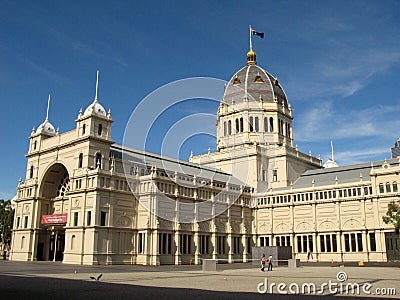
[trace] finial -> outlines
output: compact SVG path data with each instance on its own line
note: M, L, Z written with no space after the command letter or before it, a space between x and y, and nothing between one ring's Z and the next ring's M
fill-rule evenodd
M209 147L208 150L208 154L210 154L211 149Z
M49 110L50 102L50 93L48 96L48 101L46 115L46 119L44 120L48 121Z
M107 116L109 120L111 117L111 109L109 109L108 112Z
M98 99L98 86L99 76L99 72L97 69L96 80L96 84L95 97L95 101L99 100Z
M190 157L193 157L193 151L190 152Z
M250 24L249 26L249 37L250 45L249 43L250 48L249 52L247 54L247 65L255 65L256 63L256 53L253 51L252 46L252 37L253 33L252 32L252 28Z
M34 134L35 132L35 127L32 127L32 131L31 134Z
M78 118L82 117L82 108L80 108L78 116Z

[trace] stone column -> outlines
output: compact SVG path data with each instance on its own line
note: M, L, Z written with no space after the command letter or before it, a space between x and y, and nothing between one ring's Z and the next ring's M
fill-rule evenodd
M368 243L367 234L365 230L362 231L362 236L363 252L363 259L367 259L365 260L369 261L369 251L370 249Z
M152 246L150 251L151 263L149 264L154 265L160 265L160 260L159 255L160 257L159 250L161 246L162 248L162 245L159 245L158 241L158 230L154 230L151 234L151 240Z
M247 241L247 237L246 235L242 235L241 241L242 239L243 254L242 256L243 262L248 262L249 252L252 250L248 249Z
M176 265L180 265L181 264L180 249L179 237L180 237L179 231L177 230L174 235L175 251L175 263Z
M199 264L200 262L200 236L197 230L196 232L195 230L194 235L194 241L195 251L194 264Z
M218 258L217 251L217 246L218 248L217 242L218 244L217 236L215 232L213 232L211 236L211 240L213 247L212 255L212 259L216 259Z
M227 238L227 242L229 250L228 255L228 263L233 263L233 238L231 233L229 233Z

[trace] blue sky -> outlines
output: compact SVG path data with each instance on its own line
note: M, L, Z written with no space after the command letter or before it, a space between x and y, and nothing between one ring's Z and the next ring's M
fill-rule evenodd
M2 105L1 140L0 198L8 199L14 195L18 179L25 176L28 137L33 126L37 127L45 118L48 92L52 94L50 121L63 132L73 129L79 109L87 106L93 101L96 70L100 70L99 100L106 109L111 108L113 119L113 140L121 144L125 126L133 109L147 95L156 89L175 80L196 76L205 76L228 80L245 62L245 55L248 49L248 25L252 24L256 30L265 32L265 38L254 41L258 64L279 79L293 108L295 142L303 152L320 153L324 161L330 157L330 140L334 140L336 161L341 165L390 157L389 149L400 135L400 95L400 1L379 1L122 1L0 1L0 97ZM179 154L186 159L190 148L196 154L204 152L216 142L207 135L187 139ZM191 101L179 108L170 117L194 113L216 113L215 102ZM165 114L166 122L173 123Z

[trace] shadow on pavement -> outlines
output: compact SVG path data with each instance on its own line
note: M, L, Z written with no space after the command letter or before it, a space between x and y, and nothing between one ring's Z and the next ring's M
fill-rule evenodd
M243 293L212 291L192 289L153 287L122 284L115 284L103 282L87 281L64 279L41 277L14 276L0 275L0 289L2 299L69 299L83 299L87 300L94 299L153 299L157 299L155 297L163 299L233 299L314 299L322 298L320 296L304 295L274 295L267 294L261 295L256 292L252 293ZM337 297L331 296L322 296L325 299L337 299ZM346 296L346 299L362 299L359 297L350 297ZM374 299L384 299L381 297Z

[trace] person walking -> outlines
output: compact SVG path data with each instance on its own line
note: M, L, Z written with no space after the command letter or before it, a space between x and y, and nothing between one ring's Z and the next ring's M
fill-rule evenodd
M265 254L262 254L261 261L261 271L264 271L266 262L266 259Z
M268 271L272 271L272 255L270 255L267 261L268 265Z

